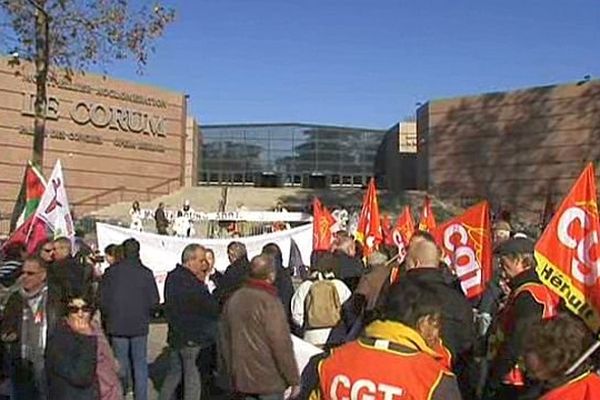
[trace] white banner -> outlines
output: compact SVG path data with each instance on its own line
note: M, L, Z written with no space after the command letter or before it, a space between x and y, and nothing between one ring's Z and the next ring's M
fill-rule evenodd
M278 212L256 211L242 211L212 212L199 212L191 210L186 213L190 214L190 220L195 222L204 221L240 221L263 222L312 222L312 215L300 212ZM142 219L149 220L153 220L155 211L151 209L141 209ZM165 209L165 216L170 220L174 220L177 215L177 210L169 209Z
M180 263L183 249L189 244L198 243L213 250L215 254L215 266L217 270L224 271L229 264L227 256L227 245L234 240L246 244L249 258L259 254L263 246L269 243L276 243L282 251L284 265L288 263L291 239L295 241L301 253L302 258L305 265L310 265L310 255L312 251L312 224L307 224L293 229L261 235L232 239L217 239L181 238L145 232L140 232L125 228L101 223L96 223L98 246L102 252L109 244L119 244L129 238L135 238L140 244L140 256L143 264L153 271L158 287L162 303L164 283L167 273Z

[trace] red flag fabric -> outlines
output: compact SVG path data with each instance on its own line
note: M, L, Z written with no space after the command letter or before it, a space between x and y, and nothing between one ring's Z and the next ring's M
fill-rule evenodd
M398 217L392 234L394 243L398 248L398 263L402 263L406 256L409 242L415 230L415 224L409 207L405 206L402 213Z
M49 234L48 229L44 221L38 218L34 215L32 215L16 229L2 246L2 248L7 248L10 246L17 244L25 244L28 253L33 255L41 243L49 238Z
M336 221L329 211L322 204L319 199L315 197L313 201L313 250L318 251L322 250L329 251L332 243L333 233L330 229L335 225Z
M11 232L15 230L27 220L36 210L40 200L45 190L46 183L40 170L30 161L29 161L26 166L22 185L19 193L11 216L10 229Z
M383 234L380 217L375 182L373 177L369 182L366 194L365 194L356 232L356 238L363 246L363 254L366 256L374 252L383 241Z
M541 281L553 291L564 299L568 308L583 319L595 333L600 330L600 260L600 228L594 167L591 162L583 171L559 207L534 248L537 264L536 271Z
M462 289L468 298L473 298L482 294L492 275L492 239L490 209L488 202L484 201L466 210L463 214L452 219L435 229L432 233L443 252L445 262L453 269L460 280Z
M435 217L433 211L431 207L431 202L429 196L426 195L424 199L423 206L420 216L418 230L428 232L432 232L436 227L436 222Z

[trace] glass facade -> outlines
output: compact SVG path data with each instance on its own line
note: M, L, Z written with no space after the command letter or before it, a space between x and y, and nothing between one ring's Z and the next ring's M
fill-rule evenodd
M202 146L199 175L200 184L229 184L267 186L362 186L372 174L377 150L385 135L385 130L381 130L300 124L249 124L247 125L207 125L200 128Z

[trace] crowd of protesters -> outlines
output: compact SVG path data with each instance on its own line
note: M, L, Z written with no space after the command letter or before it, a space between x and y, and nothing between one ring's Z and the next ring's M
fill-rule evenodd
M540 282L535 272L534 241L522 234L512 234L510 224L498 220L494 226L494 276L483 295L476 299L467 299L451 267L441 262L441 252L430 233L417 231L411 238L404 261L397 263L397 251L385 246L365 257L358 242L344 231L336 234L330 251L314 252L304 282L294 282L277 244L267 243L260 254L250 259L243 242L231 242L227 249L229 266L216 266L214 251L199 244L188 244L165 279L163 312L168 325L168 371L159 391L159 399L262 399L428 399L600 399L600 379L595 371L595 357L591 357L573 371L568 370L594 340L589 328L568 313L559 298ZM0 267L2 372L10 386L10 399L121 400L130 391L136 400L148 400L148 326L159 309L159 294L153 274L140 260L140 244L132 238L103 250L107 269L101 274L97 267L102 260L89 250L74 251L71 240L60 238L43 243L34 255L27 254L23 246L15 245L5 249ZM297 368L292 333L322 350L302 371Z

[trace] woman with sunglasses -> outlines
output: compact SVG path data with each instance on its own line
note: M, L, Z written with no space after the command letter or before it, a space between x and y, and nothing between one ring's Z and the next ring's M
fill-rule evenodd
M70 298L66 308L67 312L64 319L50 339L47 347L46 358L46 366L50 399L57 400L115 400L122 399L122 392L119 380L117 376L117 365L109 345L100 328L92 319L95 310L91 302L82 296Z

